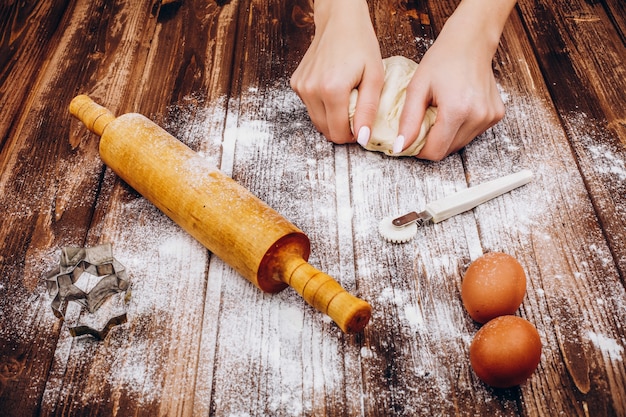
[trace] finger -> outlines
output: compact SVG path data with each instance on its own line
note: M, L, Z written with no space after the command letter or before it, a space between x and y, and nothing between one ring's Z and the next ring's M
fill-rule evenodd
M413 87L414 83L412 80L407 89L406 97L399 121L398 136L395 141L393 149L394 153L400 153L411 145L417 138L421 129L421 126L425 116L426 110L430 104L431 98L427 92Z
M464 147L478 136L482 134L499 122L504 117L504 105L499 99L492 108L484 108L476 114L472 115L475 117L466 120L460 127L450 145L447 152L447 155L458 151Z
M358 143L365 147L369 141L371 130L376 118L380 101L380 96L382 92L384 81L384 69L381 64L377 70L367 72L364 76L358 88L358 95L353 122L354 130L354 134L356 134Z
M339 144L354 142L354 137L352 134L349 123L348 113L350 89L344 89L342 91L329 95L324 103L325 109L325 120L327 124L328 134L327 138L333 142Z
M450 146L448 150L447 155L451 154L460 150L481 134L485 133L488 129L495 125L500 119L499 118L495 118L485 122L487 124L476 127L472 124L468 122L463 124L457 133Z
M317 130L321 133L330 141L330 137L326 119L326 110L323 101L319 98L314 82L311 82L311 77L307 77L301 65L294 71L290 79L290 85L299 97L305 106L310 119Z
M447 119L445 111L439 109L436 120L427 135L425 144L417 156L419 158L435 161L439 161L446 157L450 153L452 148L459 137L459 131L461 127L461 123L456 119Z
M302 99L305 105L311 121L318 131L324 135L328 141L330 138L330 134L326 117L326 110L324 105L322 101L316 100L306 100Z

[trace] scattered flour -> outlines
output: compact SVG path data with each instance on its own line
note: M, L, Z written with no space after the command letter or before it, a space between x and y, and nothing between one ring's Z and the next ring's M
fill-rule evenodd
M194 304L205 291L207 263L222 263L209 258L209 252L144 199L131 197L113 209L108 220L118 235L103 235L102 239L114 242L113 254L128 270L133 293L128 304L128 322L112 330L105 344L86 338L72 339L64 329L44 396L45 403L51 406L68 394L64 371L85 361L91 362L86 383L97 375L121 395L131 397L139 404L149 404L170 397L176 402L190 401L194 385L190 382L186 387L168 387L168 374L176 374L180 384L180 368L189 367L213 379L201 382L220 385L218 392L244 396L240 403L226 403L220 397L195 399L201 407L228 410L230 415L247 415L250 392L241 392L240 381L269 378L268 387L257 395L267 395L267 411L273 414L296 415L314 410L320 392L327 392L327 397L339 394L344 379L341 340L335 336L322 337L323 327L333 327L329 319L316 312L312 329L310 310L290 288L279 295L265 295L228 267L222 265L224 278L216 294L207 296L210 304L217 302L223 322L217 330L213 325L215 319L202 323L203 305ZM191 97L170 109L170 114L164 123L166 130L217 165L236 154L241 164L254 157L274 139L271 122L245 118L229 119L223 100L219 99L215 105L205 103L201 98ZM221 366L215 374L213 358L197 357L199 353L176 345L176 333L192 332L200 328L207 332L207 346L199 354L213 353ZM275 104L287 115L301 106L292 92L279 105L268 100L266 112L276 112ZM80 400L85 403L100 401L103 393L93 389L80 392ZM262 329L256 329L257 315L265 315ZM246 320L253 320L245 333L241 326ZM241 297L242 293L250 297L251 307ZM155 336L153 328L166 333ZM199 389L210 396L212 389ZM94 282L88 281L84 285L93 286ZM296 171L299 166L285 168ZM317 167L309 161L312 170ZM179 275L183 269L187 276Z
M624 346L620 344L617 340L608 337L604 335L589 331L587 334L587 336L594 346L600 350L611 359L617 361L624 362Z
M144 199L128 197L111 215L112 228L121 234L103 237L114 242L114 255L129 271L133 295L129 304L129 322L112 331L105 344L61 335L43 401L50 406L73 394L68 391L75 381L64 382L65 370L91 358L89 378L103 378L120 395L127 395L143 405L167 398L182 403L195 401L196 406L210 412L212 407L232 416L249 416L250 401L266 401L262 408L271 415L314 415L318 402L332 397L341 402L344 388L363 382L348 379L347 364L384 361L385 340L379 346L361 346L353 358L327 318L307 307L291 289L277 295L265 295L213 258L203 248ZM276 97L249 98L250 102L228 103L222 97L209 104L197 97L186 98L180 105L171 107L166 129L212 162L226 167L226 171L252 163L274 141L285 141L285 146L304 146L297 141L289 142L290 136L304 127L295 123L293 132L276 132L274 121L292 118L302 107L295 93L277 89ZM526 144L512 141L511 135L494 127L498 141L487 139L473 143L468 150L469 157L492 152L495 145L505 161L516 161L509 169L529 167L535 171L538 181L512 193L514 211L498 214L496 221L481 225L482 234L514 236L522 244L529 244L532 232L540 236L554 208L550 198L529 198L554 193L566 193L578 180L570 170L554 170L554 160L516 160ZM284 205L303 228L310 222L325 222L339 213L338 224L350 226L345 230L328 230L340 236L342 248L352 249L338 260L350 286L356 270L361 275L382 276L388 268L387 262L376 264L359 257L353 239L367 240L373 234L371 220L359 214L358 204L367 201L368 195L334 196L335 181L316 198L333 202L312 214L306 189L297 190L294 206ZM459 319L438 308L437 300L420 300L395 276L390 285L381 289L373 303L383 309L396 311L400 326L417 337L436 328L441 343L469 344L470 334L454 325ZM412 358L418 365L408 371L430 383L430 389L447 396L451 383L432 370L455 365L452 357L431 364L422 358ZM321 185L333 176L322 163L312 157L301 161L284 160L284 171L296 177L293 187L314 175ZM626 177L624 162L609 150L599 146L589 148L599 172L623 181ZM459 271L454 256L445 254L420 264L425 276L453 275ZM624 347L615 340L590 331L586 334L591 342L613 361L623 361ZM177 346L177 336L201 328L201 352L193 351L193 346ZM169 372L189 376L189 385L204 395L192 399L190 391L167 380ZM268 116L252 120L227 109L231 106L254 106L260 107L254 113ZM423 187L454 192L453 184L442 184L438 178L425 177ZM317 137L306 145L327 156L334 148ZM514 98L501 90L502 99L519 107L511 112L523 115L525 105L534 106L538 103L514 103ZM328 169L350 174L343 158L331 159ZM495 178L501 174L496 167L472 173L481 178ZM81 392L81 401L97 402L103 392ZM417 388L406 387L407 392L393 392L398 397L418 395ZM588 248L600 258L609 253L603 248ZM195 304L198 293L206 294L206 305ZM415 347L407 347L397 355L415 355ZM375 172L377 168L374 155L365 156ZM476 256L484 249L478 246L467 249ZM545 301L544 289L536 288L536 294ZM463 236L467 231L460 225L454 231ZM156 327L165 334L145 334ZM210 269L212 283L202 281ZM193 380L193 368L198 370L199 380ZM220 317L202 316L203 311L216 314ZM424 311L434 312L436 317L426 317ZM471 241L479 241L471 236L464 236ZM267 198L281 198L268 193ZM249 90L252 97L259 91ZM189 275L179 276L183 269ZM421 302L430 303L427 310Z
M596 172L600 174L614 176L613 180L622 182L626 180L626 161L617 155L604 144L588 145L588 150L593 159L597 162L594 166L596 167Z

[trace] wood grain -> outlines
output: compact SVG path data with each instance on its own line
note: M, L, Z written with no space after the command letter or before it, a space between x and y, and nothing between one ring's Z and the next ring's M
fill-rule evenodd
M624 147L626 134L624 129L625 111L623 104L626 79L622 63L626 57L626 47L601 4L591 5L585 2L571 2L561 7L546 3L520 2L525 22L529 29L529 35L534 44L542 71L548 80L547 84L569 138L595 209L604 227L622 279L625 275L624 257L616 256L616 247L622 247L626 242L625 230L626 220L623 215L624 177L617 174L599 170L598 166L606 165L607 154L616 154L619 161L626 156ZM536 36L547 29L553 34L540 39ZM603 48L597 48L596 39L603 39Z
M626 219L625 40L626 16L622 2L520 0L507 25L493 66L507 111L504 119L461 151L438 163L388 157L351 145L336 146L326 141L311 124L304 106L289 86L289 79L313 38L312 0L277 0L93 2L6 2L0 6L0 313L0 407L6 415L217 415L329 416L444 415L551 416L557 410L566 415L626 416L626 371L624 365L626 314ZM87 93L116 113L141 112L234 179L306 233L311 241L310 263L373 306L372 320L363 333L348 336L289 289L275 295L265 294L208 251L109 170L99 161L97 139L68 115L69 100L79 93ZM463 310L459 288L468 263L486 252L498 250L515 255L528 274L527 294L518 314L537 326L544 347L539 368L525 384L509 390L493 390L477 379L469 364L468 348L478 327ZM89 246L112 241L114 255L129 271L132 287L127 323L114 328L103 343L87 338L74 339L53 314L42 277L57 264L60 246ZM420 229L413 242L389 246L378 236L377 223L382 217L423 208L429 201L523 168L532 168L536 178L529 184L446 221ZM403 55L419 61L459 1L377 0L368 3L384 56Z

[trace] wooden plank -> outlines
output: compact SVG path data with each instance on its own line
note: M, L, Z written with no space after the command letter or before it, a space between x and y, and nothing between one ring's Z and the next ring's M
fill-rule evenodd
M243 69L234 83L227 115L222 169L306 232L312 241L311 264L337 278L347 289L354 289L349 256L342 260L337 240L336 178L334 148L316 133L308 121L304 107L289 87L288 78L308 44L310 33L299 27L306 23L311 10L308 2L281 2L249 1L242 3L234 67ZM360 399L358 363L358 349L353 346L355 336L345 336L324 316L310 307L289 288L277 295L265 295L227 270L221 281L219 330L215 340L209 337L203 351L214 351L213 388L209 411L217 415L247 414L290 415L298 414L345 415L351 410L358 410Z
M458 290L462 272L469 262L483 252L477 226L472 216L467 214L422 229L410 244L394 246L382 241L376 230L378 221L383 217L421 208L428 202L467 187L462 158L457 154L447 158L444 163L434 164L412 159L396 159L368 153L356 147L350 154L355 231L355 245L358 262L357 275L361 277L362 287L378 313L366 331L363 364L366 377L365 415L449 415L461 413L512 415L521 412L514 393L492 397L472 375L467 358L467 351L475 326L467 317L458 298ZM405 26L400 22L408 17L400 15L389 23L389 33L379 30L384 56L394 50L394 45L384 42L398 35L395 28ZM454 5L437 2L428 11L438 32ZM424 51L419 49L423 34L405 45L402 55L419 57ZM381 8L392 6L383 2Z
M34 51L34 60L16 64L4 79L7 83L15 77L22 77L31 83L20 98L24 104L12 104L13 97L7 103L19 112L19 117L11 123L10 142L4 144L0 192L2 196L1 250L3 286L11 297L3 297L4 309L1 355L6 360L19 362L19 370L4 387L0 400L0 406L9 413L29 415L40 409L45 384L54 356L54 349L61 325L52 315L42 278L58 261L58 248L65 245L84 245L103 168L97 157L97 143L92 140L83 140L70 126L66 108L71 98L82 85L97 83L93 71L98 70L103 78L107 72L122 72L133 66L141 33L150 30L150 9L113 9L106 4L96 2L80 3L67 7L62 3L55 4L42 32L29 30L19 31L24 37L24 49L16 53L16 57ZM117 18L127 21L127 32L110 35L89 29L116 27ZM124 80L112 78L104 90L111 89L122 96L125 90ZM29 48L39 44L38 37L52 32L56 33L49 42L42 42L46 54ZM120 51L119 57L126 54L125 66L113 60L99 65L101 56L114 57L114 51ZM26 8L17 12L16 16L29 16L32 4L23 2L14 4ZM5 92L13 84L2 84ZM22 66L30 67L37 72L31 73ZM36 6L32 11L42 11L41 6Z
M365 377L364 415L452 415L459 412L470 413L508 415L517 412L514 398L506 397L500 402L486 397L484 392L472 378L467 357L467 344L474 326L467 318L458 299L458 284L463 267L481 251L476 224L471 215L461 215L440 225L431 225L420 230L414 240L404 245L392 245L382 240L377 231L378 222L384 217L419 209L429 202L466 187L464 168L459 154L452 155L439 165L409 158L397 159L367 152L357 147L350 149L351 196L354 213L353 220L357 274L360 278L360 289L373 304L375 315L366 331L362 351L362 364ZM434 8L423 10L418 7L415 13L396 13L385 25L377 28L384 56L398 53L418 60L425 51L422 45L431 43L430 28L418 25L412 16L425 14L435 16ZM394 2L378 2L379 14L394 7ZM395 38L404 38L402 49L396 49Z
M0 173L10 152L10 140L11 130L19 130L20 123L19 117L28 107L28 97L32 86L38 82L38 77L45 72L47 62L48 51L55 49L61 39L55 32L59 23L67 11L68 1L34 2L26 2L4 2L0 7L0 99L3 104L0 116ZM30 24L33 22L40 22L40 24Z
M569 2L561 5L520 3L542 70L574 151L588 192L609 244L610 255L602 248L590 245L596 253L579 255L585 264L598 256L603 263L614 261L623 286L624 268L624 189L625 132L623 128L624 112L624 63L625 51L622 35L616 32L612 23L624 18L618 14L609 19L602 6L579 2ZM612 323L614 319L610 309L606 312L596 312L597 316L570 332L580 350L567 353L567 348L572 344L564 343L561 335L559 342L571 375L577 386L592 384L596 379L598 388L608 385L612 393L611 398L598 398L595 404L607 403L608 413L623 413L624 371L611 360L600 360L606 353L598 340L619 341L619 324ZM619 305L624 296L618 292L623 288L618 282L605 282L606 274L587 280L592 289L586 289L572 302L571 296L561 295L561 307L566 309L573 304L585 304L581 300L594 297L590 294L602 294L602 288L617 288L618 294L611 291L605 297L617 303L616 312L624 311ZM591 369L600 369L602 377L596 377L589 371L591 382L580 376L580 369L571 365L575 362L581 363L581 355L591 363L585 364ZM595 306L576 307L582 317L588 317L588 311L595 310ZM603 39L603 48L597 49L597 39ZM617 323L623 320L618 312ZM575 265L582 261L569 261ZM562 315L572 314L563 310ZM581 222L575 216L572 221ZM544 28L555 28L556 32ZM580 242L583 247L589 243ZM615 348L621 348L618 341Z
M624 296L620 278L623 274L621 266L621 243L615 243L608 248L603 245L597 246L603 232L600 227L607 227L606 219L611 217L617 234L608 238L611 244L622 238L623 230L618 212L622 204L619 200L623 194L619 189L623 181L618 179L599 181L589 179L584 168L586 190L573 179L578 176L576 160L563 160L563 155L567 155L567 147L563 142L558 144L559 150L545 150L535 155L542 167L564 164L553 173L545 176L544 190L554 190L545 197L550 198L555 191L564 200L560 203L552 202L554 206L570 208L570 220L562 209L552 215L543 215L553 223L542 226L549 230L544 236L536 225L532 226L532 244L535 254L527 268L542 277L543 287L537 295L549 294L549 308L541 313L549 316L549 320L537 319L552 324L553 332L549 345L559 347L561 358L557 357L553 360L561 365L562 380L568 379L573 382L572 392L567 394L561 388L560 393L571 396L557 401L582 404L581 414L595 408L597 414L623 413L623 370L613 358L607 358L607 345L615 343L615 353L624 348L620 344L619 329L624 318L619 312L616 319L611 311L623 311L622 307ZM551 99L540 81L542 77L529 46L514 41L524 38L524 32L518 24L517 35L505 37L505 45L500 51L512 51L504 64L496 66L496 71L515 93L505 90L513 115L524 115L524 120L539 109L541 114L552 113L551 117L533 127L515 128L532 138L531 146L541 146L564 136L557 120L565 119L565 130L571 142L588 140L587 132L567 128L575 115L567 111L575 101L571 97L565 98L566 89L561 87L563 80L575 80L578 76L583 86L583 70L567 71L560 67L547 72L543 67L571 63L596 72L588 77L597 81L592 88L596 91L613 90L614 84L612 65L605 62L614 60L619 72L624 68L617 63L616 55L621 55L621 47L614 35L588 34L589 39L606 38L608 48L618 48L609 52L606 58L598 58L602 54L591 41L574 46L560 46L563 50L576 51L575 58L556 60L544 51L541 71L547 78L546 83L552 91L560 90L563 97L555 100L557 105L566 103L557 116L553 110L544 110ZM542 16L530 32L535 46L545 50L564 34L580 34L581 30L567 30ZM619 175L619 168L625 159L621 149L612 147L602 152L603 161L595 160L595 169ZM595 213L585 206L587 191L595 199L607 187L611 188L612 204L595 205L599 220L594 219ZM596 111L608 108L607 99L620 101L619 92L621 87L617 87L612 94L580 94L588 100L597 97L605 103L589 105ZM605 299L613 306L604 312L588 304L588 299L603 300L603 287L612 289ZM575 17L589 16L579 11L573 14L569 8L556 6L553 12L562 14L562 20L583 21ZM594 146L602 146L604 140L615 141L615 134L599 135L592 123ZM511 133L504 131L505 144L514 149L520 146L511 142ZM543 7L522 7L524 18ZM586 152L577 152L578 162L589 157L589 145ZM604 19L602 27L610 33L611 24ZM475 167L490 166L481 160ZM541 139L544 129L548 129L548 137ZM490 154L488 150L481 149L477 154ZM544 29L559 27L559 33ZM494 147L492 152L503 153L499 148ZM572 317L583 317L578 324ZM559 285L552 284L553 279L559 279ZM526 81L514 80L525 75ZM603 79L602 73L608 74L609 80ZM542 116L536 115L532 119L541 120ZM509 162L503 164L502 168L511 166ZM608 341L604 346L598 339ZM498 61L507 55L499 54ZM604 118L610 118L614 109ZM600 375L593 372L601 368ZM521 62L519 56L527 57ZM535 209L542 206L537 202ZM500 236L493 243L499 243ZM544 388L539 391L553 390Z
M94 216L96 225L89 237L89 242L114 241L116 257L131 271L133 294L129 304L129 325L110 335L105 344L90 345L90 353L72 352L55 363L46 394L52 408L80 412L87 409L97 414L152 415L159 414L192 415L198 370L201 360L211 361L209 357L199 357L199 347L202 336L216 330L213 321L202 324L210 256L202 246L144 199L119 180L112 180L106 205L99 206ZM136 110L151 116L179 139L217 164L220 158L225 96L229 88L232 60L232 39L238 2L220 8L212 1L165 6L153 18L154 28L141 44L146 51L137 58L145 57L125 80L132 87L125 97L118 97L112 106ZM104 84L111 81L106 77L98 81Z
M596 211L603 225L622 278L626 275L626 219L624 209L626 202L624 182L626 172L624 168L626 136L626 109L624 92L626 88L626 67L622 64L626 58L626 48L601 4L590 4L586 2L563 2L563 4L524 1L519 3L527 27L553 99L562 119ZM602 48L597 47L597 39L602 39Z
M491 165L498 169L506 169L517 161L533 167L538 177L532 184L541 187L532 193L537 196L529 205L520 204L516 209L530 214L530 223L511 222L505 233L493 233L493 221L502 211L485 212L489 206L476 210L481 219L481 239L487 250L499 247L505 239L524 260L531 282L522 314L537 325L545 339L542 366L561 375L557 380L543 377L523 387L524 403L532 405L541 392L541 402L529 407L561 408L567 407L573 415L596 414L620 414L624 412L621 397L624 375L616 358L606 354L606 346L598 343L598 336L619 344L619 323L626 319L620 306L625 296L616 264L612 262L609 249L602 241L602 223L596 216L575 159L569 156L568 138L555 109L551 108L547 85L541 81L539 66L532 57L530 45L523 41L523 26L513 18L515 31L509 31L498 56L498 71L511 113L494 131L494 135L504 140L502 144L477 143L466 152L468 170L482 172ZM485 155L491 155L492 163L485 163ZM594 305L600 299L602 307ZM607 387L604 378L611 381ZM497 157L502 163L494 163ZM621 311L616 314L608 311Z
M508 119L472 143L463 154L465 173L471 185L517 168L532 166L539 174L534 184L476 209L477 226L471 227L471 219L464 218L465 226L452 227L456 219L452 219L439 226L444 230L438 239L428 239L426 230L412 256L406 248L394 250L388 263L393 272L387 274L403 278L388 287L398 291L409 283L419 282L418 300L400 303L396 320L387 319L387 323L403 322L402 309L421 306L418 323L423 326L421 334L435 334L432 340L418 343L418 348L404 345L409 338L398 336L386 340L387 354L372 369L392 369L390 376L403 380L402 392L413 394L425 385L416 382L414 358L429 358L431 367L424 374L437 375L438 389L444 389L446 380L455 388L449 404L431 401L426 405L412 395L399 398L384 388L367 398L378 398L370 410L390 410L402 414L426 407L433 414L451 413L455 406L454 400L477 413L530 413L556 409L568 409L573 414L583 414L587 409L599 414L621 413L623 375L618 358L610 358L597 343L599 334L616 344L619 353L619 329L625 317L607 311L621 311L624 296L618 273L612 264L601 264L610 251L605 246L595 247L597 255L584 249L602 241L601 229L589 201L574 159L568 157L567 139L553 108L547 111L543 108L549 101L531 50L520 22L514 19L514 25L509 24L503 48L497 59L507 59L496 67L514 115L525 115L521 120ZM495 396L474 378L467 365L457 359L465 357L475 327L463 314L458 297L460 278L468 262L482 252L500 249L520 257L531 279L529 293L521 314L536 324L545 339L543 366L547 371L559 366L561 378L555 382L540 369L531 381L509 395ZM373 157L360 165L356 156L352 157L355 186L354 196L366 194L372 180L361 173L370 169L374 178L382 171L386 182L393 186L392 201L381 206L401 206L406 198L413 203L422 200L421 206L438 196L427 189L407 188L405 178L417 178L423 183L432 182L441 189L456 178L464 179L458 170L444 171L443 166L426 164L433 172L407 165L401 177L391 169L375 165ZM612 304L606 312L589 305L585 298L603 299L601 288L615 288L603 303ZM555 190L555 202L541 207L533 196L541 194L542 189ZM436 2L442 13L432 13L443 21L455 4ZM541 240L547 237L561 243L566 248L555 250ZM461 339L452 344L441 329L454 329L451 333ZM372 235L354 245L372 248ZM367 331L383 334L375 320ZM587 369L579 370L572 364L587 360ZM528 206L512 200L513 196L532 201ZM376 207L375 202L366 200L357 207ZM540 206L542 210L560 209L553 214L535 212ZM383 294L385 288L375 287L370 294ZM364 217L375 218L384 214L360 213ZM375 336L369 336L368 343L381 344ZM563 380L574 380L568 388L563 389ZM444 161L447 166L454 165L454 156ZM457 288L444 285L450 280L456 282ZM575 317L583 317L582 324L572 319L572 311ZM436 306L432 311L424 311L424 305ZM379 182L371 190L385 189ZM573 195L583 199L579 202L570 200ZM593 381L587 393L587 383L586 378ZM383 252L382 248L374 248L373 254ZM558 278L561 286L551 283ZM433 317L440 320L429 325ZM385 314L394 315L393 308ZM597 279L605 282L596 286ZM449 236L460 236L452 241ZM602 381L611 381L609 387Z
M616 38L602 10L590 5L569 3L566 7L551 10L557 21L552 22L559 28L560 34L541 32L542 38L533 40L534 48L540 45L539 62L569 140L575 152L578 167L583 177L586 190L562 190L567 206L574 208L569 219L560 211L556 217L564 220L552 222L560 239L549 243L550 250L563 251L558 257L550 256L551 251L545 249L545 243L537 243L537 260L545 276L560 280L558 284L550 284L550 280L543 278L555 298L550 303L559 348L570 377L577 389L576 397L591 412L595 407L597 414L624 414L624 368L615 361L624 345L619 332L624 319L623 301L626 297L623 292L623 195L619 167L624 164L623 132L609 122L620 110L612 107L623 106L624 99L618 91L623 80L613 79L613 62L623 61L624 47ZM592 215L577 205L585 200L580 196L588 193L603 231L589 226ZM578 101L577 90L568 92L562 83L563 79L579 81L583 89L590 88L592 92L584 95L585 99ZM575 71L564 70L554 56L564 52L568 54ZM605 40L606 50L598 51L593 40L599 37ZM560 228L579 228L581 224L585 227L568 238L561 237L572 232ZM535 18L522 7L526 24ZM600 235L605 235L609 247L597 243ZM557 49L553 49L559 38L565 42ZM594 16L592 20L576 20L581 16ZM589 300L602 300L599 307ZM607 346L613 346L617 350L607 352ZM577 25L576 30L572 32L571 24ZM559 75L554 70L555 66L559 67ZM616 74L624 69L619 65ZM606 302L611 306L603 311ZM531 30L530 34L533 38L537 34ZM585 83L586 77L594 82ZM572 103L579 107L573 111ZM581 317L579 322L571 317Z
M303 106L287 83L313 35L311 1L209 0L197 2L121 4L76 2L47 5L20 3L17 9L0 8L0 16L46 16L51 20L38 29L18 18L2 26L4 52L7 32L18 33L13 67L1 73L0 92L18 78L34 80L33 87L0 98L8 110L0 120L3 142L0 152L0 267L3 321L0 334L0 407L10 415L423 415L549 415L555 409L574 415L625 415L626 376L623 364L626 291L623 284L623 154L621 78L623 44L620 7L610 0L600 4L522 2L507 26L494 66L508 111L504 120L460 152L439 163L385 157L354 145L334 146L313 129ZM264 294L215 257L100 164L95 138L67 114L66 104L78 92L88 93L117 113L139 110L229 174L305 231L312 241L311 263L338 279L348 290L368 300L374 306L373 320L362 335L346 335L289 289L274 295ZM476 379L466 354L478 326L464 312L459 293L463 273L472 260L492 249L516 255L529 275L528 293L518 314L536 324L545 347L539 369L525 385L511 390L492 390ZM104 342L72 338L52 314L40 277L56 263L60 245L91 245L113 241L115 256L128 268L133 284L128 323L115 329ZM537 174L533 183L444 222L421 229L415 240L403 246L383 243L376 230L380 217L423 207L426 202L523 167L532 167ZM400 54L419 60L458 2L378 1L369 3L384 56ZM594 39L606 40L607 52L591 50ZM29 50L42 69L39 74L25 60ZM45 51L26 41L44 36Z
M623 1L615 0L605 0L603 3L605 7L610 18L619 34L621 39L623 43L626 43L626 6Z

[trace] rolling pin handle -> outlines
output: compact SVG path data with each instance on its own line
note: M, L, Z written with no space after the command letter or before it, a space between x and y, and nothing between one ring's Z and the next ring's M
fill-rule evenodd
M369 321L371 316L371 307L367 302L352 295L343 288L330 276L318 270L300 258L284 263L291 266L291 272L286 275L285 282L295 289L308 303L319 311L327 314L345 333L357 333L362 331Z
M69 109L71 114L81 121L90 131L101 137L106 126L116 118L108 109L96 103L87 95L78 95L72 99Z

